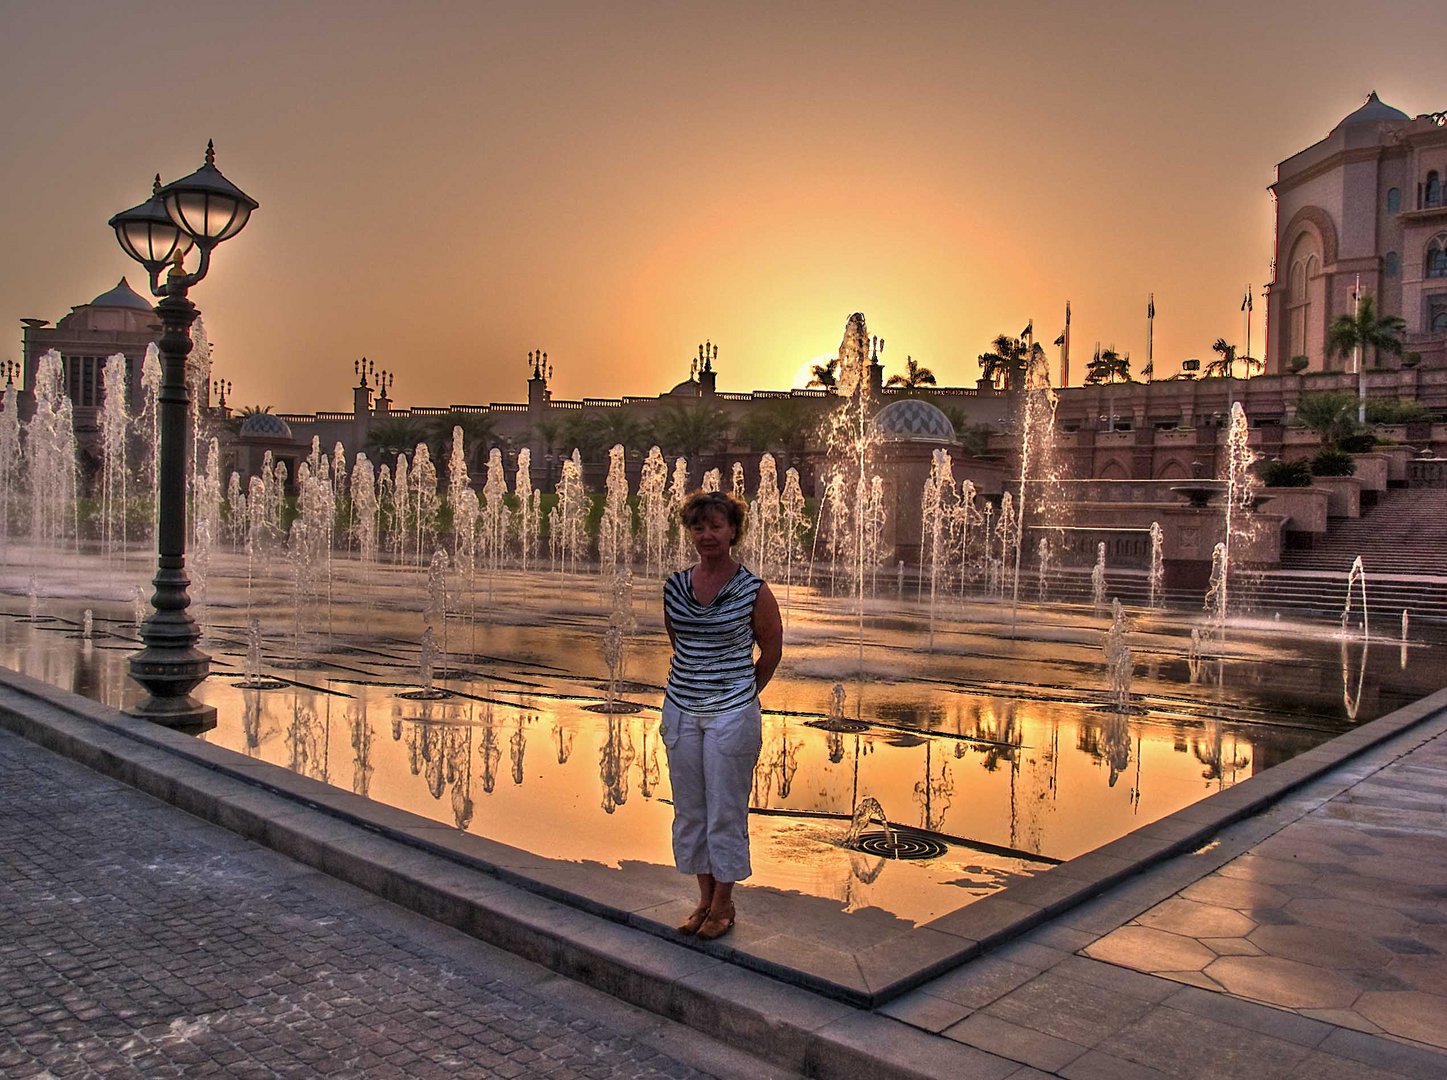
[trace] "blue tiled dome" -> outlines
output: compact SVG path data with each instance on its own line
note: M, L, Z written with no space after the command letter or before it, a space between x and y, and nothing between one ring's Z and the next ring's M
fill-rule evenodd
M873 418L873 429L884 441L906 441L940 443L952 443L956 441L956 433L950 420L939 408L924 400L909 398L896 401L881 409Z
M239 430L240 437L250 437L292 440L293 435L289 425L278 417L268 413L258 412L250 415L242 423Z

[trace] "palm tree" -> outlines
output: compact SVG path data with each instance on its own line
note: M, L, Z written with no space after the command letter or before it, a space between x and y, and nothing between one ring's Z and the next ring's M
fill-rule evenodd
M933 386L937 384L936 378L931 370L920 365L910 355L907 359L905 374L892 374L887 381L887 386L898 386L908 394L916 393L923 386Z
M551 454L556 452L564 439L564 424L558 419L549 418L538 421L533 427L533 431L545 454Z
M411 454L419 443L427 442L431 431L430 426L410 416L391 415L372 424L366 438L365 447L374 460L381 462L394 459L400 454Z
M1085 380L1086 384L1109 384L1117 382L1131 382L1130 361L1128 357L1123 357L1111 347L1099 352L1087 366L1087 375Z
M999 389L1012 390L1019 388L1023 383L1023 375L1028 354L1024 339L1003 334L996 337L991 344L992 352L980 354L978 359L983 379L992 383Z
M725 448L731 425L729 418L722 410L710 406L674 404L661 413L655 424L655 433L663 449L670 454L681 454L696 463L706 451L718 451Z
M782 398L754 406L738 424L735 433L738 440L754 451L779 450L797 453L805 450L817 429L819 421L818 408L810 405L808 401L795 398Z
M838 380L839 359L835 358L822 365L816 364L811 366L811 378L807 384L809 388L821 388L832 394L837 390Z
M1264 361L1245 355L1237 356L1236 346L1228 344L1224 338L1218 337L1212 346L1212 350L1218 354L1218 358L1207 363L1202 373L1204 377L1214 377L1235 378L1234 367L1238 362L1244 365L1248 376L1264 369Z
M634 409L618 408L598 411L595 418L596 427L608 448L622 444L627 451L645 452L651 443L653 435L651 427Z
M1335 319L1328 329L1327 346L1331 354L1344 358L1361 349L1363 360L1358 366L1358 423L1364 423L1366 395L1365 380L1365 353L1370 348L1373 353L1373 366L1379 366L1382 351L1399 357L1403 351L1403 337L1406 331L1405 321L1397 316L1378 316L1375 310L1374 300L1371 294L1364 294L1359 297L1354 315L1342 314Z
M462 428L466 463L470 471L476 471L487 459L490 448L498 443L495 418L488 413L460 412L450 411L431 420L429 424L430 431L427 440L434 461L442 462L450 458L453 428Z
M1357 432L1358 422L1354 417L1356 398L1348 392L1330 391L1303 395L1297 404L1296 413L1296 422L1317 433L1321 440L1322 446L1328 448L1338 446L1343 439Z

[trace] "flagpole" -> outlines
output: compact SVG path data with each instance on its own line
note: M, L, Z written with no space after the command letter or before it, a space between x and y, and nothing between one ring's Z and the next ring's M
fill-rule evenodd
M1358 415L1358 424L1365 424L1366 418L1366 383L1361 344L1358 325L1357 341L1354 345L1354 359L1357 371L1359 400ZM1353 295L1354 307L1353 319L1359 322L1360 318L1360 273L1355 276L1354 291Z
M1251 286L1248 282L1243 300L1243 309L1245 317L1245 357L1250 358L1251 324L1251 316L1253 308ZM1250 370L1248 363L1248 375Z
M1145 368L1148 384L1153 378L1153 322L1155 315L1153 292L1149 296L1147 326L1147 360Z
M1070 300L1066 300L1065 323L1061 362L1061 388L1069 386L1070 335L1071 317Z

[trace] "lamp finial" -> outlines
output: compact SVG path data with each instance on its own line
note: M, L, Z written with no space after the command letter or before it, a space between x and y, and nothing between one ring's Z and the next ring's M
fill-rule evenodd
M214 141L208 139L208 143L206 152L205 165L215 167L215 160Z

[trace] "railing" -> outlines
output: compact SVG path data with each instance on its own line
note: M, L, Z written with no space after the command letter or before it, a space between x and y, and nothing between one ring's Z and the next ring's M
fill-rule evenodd
M1414 486L1433 487L1447 487L1447 459L1439 458L1418 458L1407 461L1407 472L1409 483Z
M586 408L621 408L624 404L623 399L604 399L587 397L583 399L583 406Z

